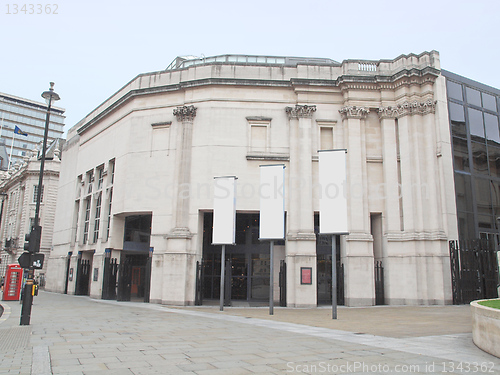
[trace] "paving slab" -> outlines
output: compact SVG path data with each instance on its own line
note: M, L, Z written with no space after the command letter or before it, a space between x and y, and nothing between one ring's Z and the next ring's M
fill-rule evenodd
M157 374L293 374L333 373L337 374L386 373L466 373L464 366L469 365L469 374L500 374L500 360L476 348L471 339L471 320L468 306L339 308L338 320L332 321L329 308L305 309L291 309L275 308L274 316L269 316L267 308L227 308L222 312L212 307L191 307L175 308L152 304L95 300L85 297L50 293L41 291L33 306L28 341L20 338L28 328L19 328L20 303L1 301L9 315L0 324L0 335L7 338L4 351L0 352L0 374L34 374L48 364L50 374L132 374L136 375ZM470 368L475 361L477 367Z

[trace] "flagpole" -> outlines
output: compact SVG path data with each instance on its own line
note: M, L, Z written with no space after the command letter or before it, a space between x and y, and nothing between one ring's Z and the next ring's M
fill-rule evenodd
M7 172L10 168L12 157L13 147L15 132L15 131L14 129L12 136L12 141L10 153L9 157L9 161L7 169Z
M0 129L0 138L3 130L4 118L4 114L2 111L2 115Z

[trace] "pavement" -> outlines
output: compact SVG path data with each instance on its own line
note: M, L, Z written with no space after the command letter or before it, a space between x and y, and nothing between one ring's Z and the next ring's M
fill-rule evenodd
M0 319L0 374L48 375L149 374L281 374L449 374L500 374L500 359L483 352L472 344L470 306L434 306L430 307L386 306L363 308L338 307L338 320L331 320L331 308L299 309L275 307L272 317L267 308L227 307L221 313L217 306L187 307L168 307L154 304L93 300L88 297L65 295L41 291L35 298L29 327L19 325L21 305L16 301L0 301L5 310Z

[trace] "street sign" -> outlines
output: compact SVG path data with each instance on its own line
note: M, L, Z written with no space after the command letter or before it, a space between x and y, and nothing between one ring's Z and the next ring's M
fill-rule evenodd
M43 269L44 255L43 253L30 254L29 252L24 252L18 259L18 261L20 265L23 269Z

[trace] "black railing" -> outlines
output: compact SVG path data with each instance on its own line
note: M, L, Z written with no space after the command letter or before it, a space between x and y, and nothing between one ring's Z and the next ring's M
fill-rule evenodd
M384 277L384 269L382 263L382 261L376 261L375 266L375 299L376 305L384 305L385 303Z
M493 242L483 239L478 239L474 240L449 241L452 283L453 301L454 304L466 304L478 299L483 299L498 298L498 293L497 289L498 283L498 267L496 253Z

